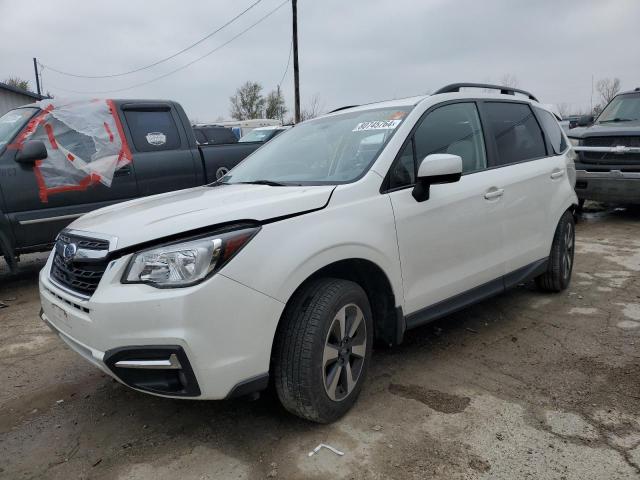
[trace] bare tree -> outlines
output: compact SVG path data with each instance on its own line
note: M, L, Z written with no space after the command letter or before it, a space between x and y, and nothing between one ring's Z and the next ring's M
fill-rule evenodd
M230 114L233 119L240 120L244 120L263 117L265 103L265 98L261 95L262 87L258 82L247 81L242 86L238 88L235 94L230 99L231 105Z
M499 83L499 85L507 87L516 88L519 86L519 81L517 77L515 75L506 73L500 78Z
M571 108L569 104L567 103L560 103L556 105L558 112L563 119L571 115Z
M324 105L321 101L318 94L315 94L311 99L309 103L303 108L300 114L300 120L303 121L311 119L316 117L320 115L324 109Z
M2 82L13 87L27 91L30 91L30 86L28 81L18 77L9 77Z
M597 81L596 85L596 89L600 95L602 108L612 100L620 90L620 78L605 78Z
M279 119L282 121L284 117L288 110L286 107L284 98L279 88L272 91L267 95L266 100L265 117L271 119Z

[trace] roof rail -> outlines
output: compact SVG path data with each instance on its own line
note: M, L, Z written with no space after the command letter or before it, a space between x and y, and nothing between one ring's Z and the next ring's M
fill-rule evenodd
M534 95L527 91L511 87L497 85L476 83L454 83L441 88L433 94L437 94L459 92L461 88L467 88L465 87L499 90L501 94L511 95L515 95L515 93L520 93L537 102L537 98Z
M360 105L346 105L348 106L343 106L326 113L332 113L340 111L345 109L357 107Z

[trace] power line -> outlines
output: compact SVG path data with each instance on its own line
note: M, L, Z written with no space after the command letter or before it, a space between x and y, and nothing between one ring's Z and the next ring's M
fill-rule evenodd
M247 8L217 29L195 42L179 51L169 56L148 65L144 66L128 71L114 74L98 75L85 75L66 72L38 62L41 67L46 67L56 73L72 77L80 78L93 79L110 78L128 75L139 72L143 70L148 69L163 63L176 57L198 45L210 38L237 20L262 1L263 0L257 0Z
M216 52L235 40L265 20L289 2L289 0L285 0L275 8L245 29L214 49L195 59L177 68L150 80L122 88L109 90L97 91L78 91L60 88L50 84L52 88L66 92L80 94L96 94L115 93L135 88L146 85L167 77L190 66L199 61Z
M285 70L280 81L277 85L279 86L282 85L288 71L288 70L290 63L293 46L293 42L290 43L290 48L288 56L288 58Z

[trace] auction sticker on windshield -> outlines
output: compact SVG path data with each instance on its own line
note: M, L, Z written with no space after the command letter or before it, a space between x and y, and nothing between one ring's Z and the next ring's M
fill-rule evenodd
M361 122L351 131L355 132L373 130L388 130L395 129L401 122L401 120L387 120L383 121L375 121Z

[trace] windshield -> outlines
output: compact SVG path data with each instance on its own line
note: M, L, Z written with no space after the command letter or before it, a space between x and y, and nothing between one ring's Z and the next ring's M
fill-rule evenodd
M0 148L6 146L24 126L33 115L37 112L38 108L20 108L8 112L0 118Z
M317 119L302 123L275 137L248 157L221 180L222 183L247 183L267 181L287 185L314 185L348 183L360 177L371 165L383 147L387 143L412 107L403 106L345 113Z
M598 118L598 123L628 121L636 121L640 120L640 93L636 94L626 94L615 97L607 106L603 111Z
M264 142L272 136L276 130L275 129L261 130L255 129L240 138L239 142Z

